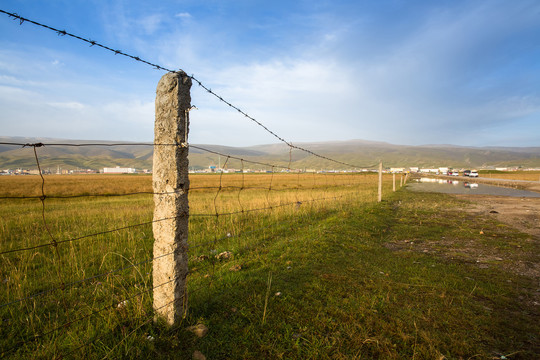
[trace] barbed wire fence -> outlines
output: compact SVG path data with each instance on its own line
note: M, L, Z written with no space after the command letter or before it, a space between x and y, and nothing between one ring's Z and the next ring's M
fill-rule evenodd
M240 254L265 245L285 233L290 233L295 220L305 220L311 212L329 204L343 204L370 193L376 184L366 186L365 175L354 173L306 173L292 168L292 152L299 151L347 169L374 168L374 164L362 166L337 160L293 144L272 131L262 123L216 93L193 76L188 76L208 93L256 124L288 147L289 160L286 165L269 163L224 153L188 143L187 132L183 142L165 143L41 143L0 142L0 145L31 149L40 178L36 190L28 191L31 195L4 189L0 199L12 210L21 205L27 212L22 220L18 215L4 219L2 227L6 234L0 249L2 282L5 289L0 297L0 313L2 317L1 357L40 351L43 356L59 358L86 351L91 344L103 343L107 349L106 358L123 342L153 321L157 312L175 302L183 303L187 312L189 297L211 287L218 281L242 270ZM197 200L189 212L151 220L151 196L177 195L187 189L175 189L159 192L147 189L128 189L105 193L70 190L65 193L49 191L48 186L52 181L43 176L39 151L48 147L118 147L127 146L185 148L223 157L225 162L219 173L208 180L190 176L189 192ZM180 275L158 283L152 281L152 265L176 256L175 250L151 256L153 240L151 226L175 220L188 217L190 237L188 261L191 265L187 288L182 298L176 298L157 307L152 305L152 293L180 280ZM75 39L170 73L175 71L79 36L0 9L2 13L22 24L27 22ZM121 334L110 341L111 331L99 332L99 320L105 321ZM129 204L146 210L130 213L117 198L129 199ZM246 165L265 169L265 175L247 174ZM227 168L233 161L240 166L237 173L224 175ZM137 220L129 223L123 218L126 213Z

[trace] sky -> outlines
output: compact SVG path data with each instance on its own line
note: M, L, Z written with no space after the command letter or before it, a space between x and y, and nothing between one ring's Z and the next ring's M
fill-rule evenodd
M407 145L446 144L469 146L540 146L540 2L536 0L441 0L437 1L393 0L287 0L163 0L156 2L133 0L2 0L0 9L87 38L170 69L181 69L288 141L294 143L359 139ZM14 136L96 140L153 141L155 89L163 71L28 23L22 23L0 13L0 136ZM279 141L259 126L215 98L194 83L191 90L192 104L199 108L190 112L190 143L241 146L275 143Z

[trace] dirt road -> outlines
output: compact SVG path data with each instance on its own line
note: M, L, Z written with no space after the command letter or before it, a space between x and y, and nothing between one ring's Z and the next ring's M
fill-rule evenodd
M531 235L540 241L540 198L525 198L483 195L455 195L456 197L473 202L475 206L468 209L467 211L478 214L484 214L488 216L494 217L499 221L509 225L523 232Z
M464 210L474 216L494 217L496 220L531 236L529 241L534 249L538 250L540 247L540 198L524 198L481 195L453 195L457 197L471 202L471 206ZM507 270L521 275L528 276L540 281L540 254L536 250L525 259L521 257L513 257L513 262L505 264Z

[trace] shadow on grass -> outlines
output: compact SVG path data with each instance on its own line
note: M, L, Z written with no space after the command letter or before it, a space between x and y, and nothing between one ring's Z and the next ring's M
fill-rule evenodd
M191 306L187 324L204 323L209 329L208 335L199 339L182 329L175 334L176 348L171 348L171 342L156 343L155 356L164 358L189 357L196 349L211 359L311 358L346 359L362 358L399 359L407 358L428 359L488 359L495 358L530 359L539 356L539 318L537 309L528 305L535 287L532 279L508 273L496 265L486 268L431 252L389 249L386 245L391 242L425 238L433 240L460 226L460 233L474 230L475 221L465 222L444 210L456 200L433 194L414 195L401 190L383 204L371 206L349 206L339 210L329 211L278 227L267 235L267 240L256 248L237 254L233 260L214 265L213 280L209 286L191 296ZM400 219L413 217L433 220L404 226ZM203 270L191 280L195 284L204 279ZM232 263L241 265L242 270L235 272L229 270ZM457 241L452 245L457 252L463 242ZM269 273L272 277L270 291L267 296Z

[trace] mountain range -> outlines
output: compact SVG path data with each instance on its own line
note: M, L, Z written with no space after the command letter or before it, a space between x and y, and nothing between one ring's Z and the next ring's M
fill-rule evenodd
M300 143L292 144L311 152L294 149L283 143L242 147L205 144L191 146L189 156L190 168L194 170L207 168L211 166L239 169L244 168L260 169L265 166L253 162L288 167L295 169L344 169L352 168L328 159L351 165L355 168L375 168L381 159L385 167L439 167L443 166L456 168L467 167L476 168L499 167L540 167L540 147L473 147L450 145L432 145L412 146L362 140L343 141ZM33 148L14 144L31 144L42 143L46 146L36 148L39 161L42 169L99 169L118 166L140 169L151 169L153 148L151 143L141 144L126 142L73 140L46 138L8 137L2 136L0 140L0 169L37 169Z

